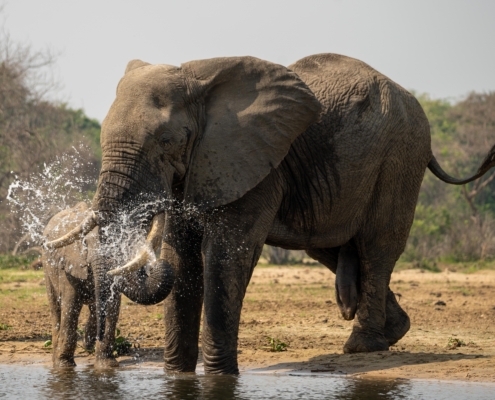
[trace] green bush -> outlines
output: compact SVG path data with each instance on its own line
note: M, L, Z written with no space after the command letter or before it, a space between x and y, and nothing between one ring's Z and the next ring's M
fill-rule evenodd
M35 256L25 256L23 255L15 256L7 254L0 254L0 270L9 269L23 269L28 268L31 263L38 257Z

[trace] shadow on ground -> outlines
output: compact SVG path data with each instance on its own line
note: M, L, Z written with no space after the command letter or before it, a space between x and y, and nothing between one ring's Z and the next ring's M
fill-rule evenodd
M376 371L422 365L424 366L424 372L434 372L434 364L439 363L466 360L471 360L488 357L481 354L464 354L459 352L450 354L426 353L394 352L390 351L388 352L362 353L354 354L334 354L322 355L311 358L307 361L298 362L280 363L266 367L252 369L253 372L274 372L279 370L308 371L316 373L327 373L353 375L357 375Z

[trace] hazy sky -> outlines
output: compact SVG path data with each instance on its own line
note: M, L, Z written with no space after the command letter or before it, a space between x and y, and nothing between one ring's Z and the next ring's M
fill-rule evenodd
M84 108L89 116L102 120L114 99L115 89L128 61L136 57L152 63L178 64L191 60L221 56L250 55L287 65L305 56L317 53L334 52L361 59L408 89L429 93L433 97L460 99L470 91L495 91L495 0L489 0L256 0L41 0L9 0L4 3L4 25L13 40L32 44L36 49L49 48L60 55L57 62L57 73L64 87L58 96L76 108Z

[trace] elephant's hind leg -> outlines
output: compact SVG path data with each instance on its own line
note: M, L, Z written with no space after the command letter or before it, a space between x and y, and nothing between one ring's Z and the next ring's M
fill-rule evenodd
M344 346L344 352L348 353L378 351L387 350L389 346L394 344L402 338L408 331L410 327L410 320L408 315L399 305L394 294L388 286L390 275L395 264L395 257L391 255L384 256L381 251L365 251L365 259L361 268L362 273L361 286L361 299L358 307L357 318L354 325L352 334Z
M96 342L97 321L96 320L96 308L95 303L88 304L89 311L89 315L87 321L85 325L83 343L85 349L89 351L94 350Z
M408 315L399 305L393 292L388 288L386 303L386 319L384 331L384 335L390 346L401 339L408 331L410 327L410 320ZM338 266L340 263L344 263L345 258L340 259L340 247L335 248L317 249L310 249L306 250L307 254L324 265L334 273L336 274L336 287L338 280L345 280L349 279L349 274L353 277L356 273L354 268L359 265L354 262L350 263L354 266L346 273L341 273L339 279ZM355 255L350 255L352 262L357 254L357 248ZM360 283L356 280L359 292ZM337 293L337 302L339 302L339 297Z
M414 215L415 205L423 173L408 165L409 169L395 165L395 160L391 158L390 165L382 165L382 173L378 180L370 208L373 212L369 213L364 225L354 239L360 258L360 299L352 334L344 346L344 351L349 353L387 350L390 344L394 343L402 337L409 329L409 319L406 313L401 309L389 287L390 278L396 262L405 246ZM401 170L402 175L398 178L396 170ZM401 178L406 175L408 179Z
M390 346L396 343L407 333L410 328L410 319L406 312L399 305L393 292L388 288L386 308L386 320L384 332L386 340L387 340Z
M368 352L389 350L389 343L385 337L384 332L386 321L386 308L389 278L396 260L386 254L386 249L375 247L365 244L358 240L357 242L361 258L360 289L360 301L358 306L357 317L354 322L353 331L344 346L344 353Z

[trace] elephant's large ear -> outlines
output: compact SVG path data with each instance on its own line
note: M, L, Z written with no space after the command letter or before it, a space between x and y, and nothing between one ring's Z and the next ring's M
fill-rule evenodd
M230 57L188 62L182 65L183 72L198 83L204 100L206 117L204 131L200 136L193 152L185 183L185 199L204 209L226 204L238 199L264 179L286 156L293 141L318 119L321 107L315 96L296 74L282 66L251 57Z

